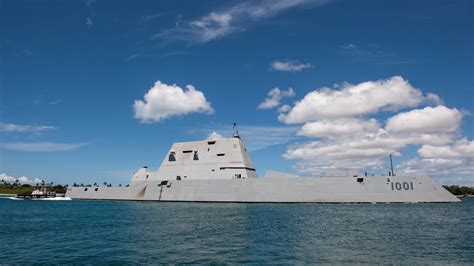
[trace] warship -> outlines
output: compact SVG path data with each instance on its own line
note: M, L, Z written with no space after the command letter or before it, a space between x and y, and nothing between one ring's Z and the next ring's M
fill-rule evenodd
M239 134L235 132L232 137L209 140L174 143L157 170L152 172L146 165L134 173L127 187L69 187L65 196L73 199L102 200L162 201L185 202L231 202L254 203L403 203L426 202L459 202L458 198L454 196L429 176L401 175L393 175L393 169L389 175L369 175L347 170L337 170L327 171L324 175L316 177L303 177L268 170L263 177L257 177L256 170L250 159L247 149Z

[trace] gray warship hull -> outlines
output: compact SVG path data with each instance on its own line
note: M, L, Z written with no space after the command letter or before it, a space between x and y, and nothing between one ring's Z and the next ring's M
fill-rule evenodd
M225 139L191 142L175 143L168 152L157 171L151 171L145 166L132 175L129 186L123 187L69 187L65 195L73 199L106 200L161 201L196 202L235 202L258 203L384 203L423 202L458 202L459 200L431 178L427 176L396 176L368 175L346 170L331 171L320 177L302 177L270 171L263 177L258 177L242 140L238 137Z
M266 178L231 180L206 180L156 181L144 182L133 187L105 187L93 188L76 187L68 189L67 196L76 199L121 200L166 201L201 202L236 202L259 203L392 203L415 202L456 202L460 200L451 194L429 177L393 177L371 176L363 178L363 182L358 182L356 177L283 178Z

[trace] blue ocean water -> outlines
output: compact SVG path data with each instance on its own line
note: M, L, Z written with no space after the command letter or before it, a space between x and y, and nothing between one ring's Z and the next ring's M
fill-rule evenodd
M0 198L0 264L21 263L147 263L281 263L285 264L308 263L351 263L439 264L452 263L457 264L474 263L474 199L466 199L460 204L228 204L94 201L48 201L14 200Z

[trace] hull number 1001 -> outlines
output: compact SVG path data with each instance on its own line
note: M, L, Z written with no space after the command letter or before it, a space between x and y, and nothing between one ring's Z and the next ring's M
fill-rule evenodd
M391 189L394 190L413 190L413 182L401 182L403 183L397 182L391 182Z

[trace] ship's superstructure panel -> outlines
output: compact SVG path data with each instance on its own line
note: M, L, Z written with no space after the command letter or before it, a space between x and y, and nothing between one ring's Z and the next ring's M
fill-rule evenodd
M184 180L207 179L243 179L256 177L256 171L248 156L246 148L243 143L239 138L230 138L214 140L189 142L175 143L171 148L163 160L161 165L156 174L149 176L150 180Z

